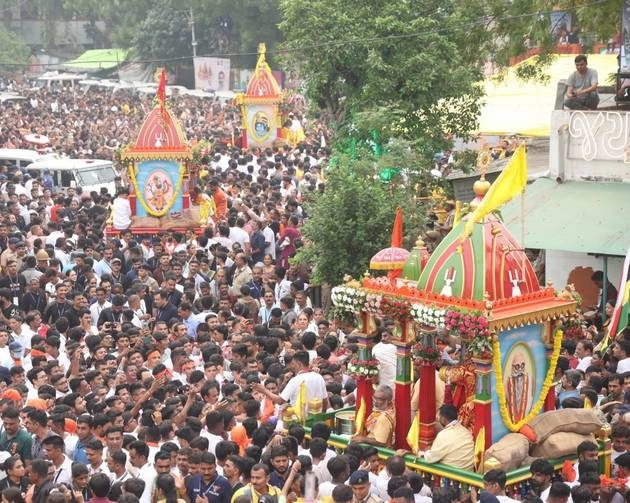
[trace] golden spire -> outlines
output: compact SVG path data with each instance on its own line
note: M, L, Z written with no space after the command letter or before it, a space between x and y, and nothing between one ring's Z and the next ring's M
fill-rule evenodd
M258 56L257 67L265 63L266 45L264 42L260 42L258 46Z
M491 185L489 181L485 178L491 158L488 146L486 144L481 150L478 155L476 164L478 169L480 173L480 179L474 182L473 189L477 197L482 197L486 194L489 189Z

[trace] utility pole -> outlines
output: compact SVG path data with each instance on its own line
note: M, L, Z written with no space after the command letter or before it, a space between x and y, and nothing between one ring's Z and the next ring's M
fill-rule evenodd
M191 41L193 53L193 59L197 54L196 55L197 42L195 36L194 16L193 9L191 6L189 11L190 15L191 37Z

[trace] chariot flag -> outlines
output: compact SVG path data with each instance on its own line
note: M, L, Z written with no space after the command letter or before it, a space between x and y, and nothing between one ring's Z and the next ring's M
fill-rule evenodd
M357 410L355 420L355 430L357 434L361 435L363 430L365 420L366 408L364 398L362 397L359 407Z
M397 247L402 248L403 244L403 220L402 209L401 207L397 207L394 224L393 226L391 240L391 247Z
M166 75L165 70L166 69L162 68L160 79L156 95L157 100L160 107L160 110L163 118L166 120L166 110L165 106L166 98Z
M628 317L630 313L630 282L628 278L628 270L630 266L630 248L629 248L625 259L622 271L622 278L618 292L618 296L605 339L602 343L602 350L605 350L608 345L611 338L615 339L618 334L628 326Z
M483 465L483 456L485 448L485 427L482 426L479 431L475 440L474 451L475 468L479 473Z
M466 224L462 237L467 237L471 235L474 224L482 219L488 214L497 209L517 195L521 193L525 188L527 179L527 162L526 158L525 145L521 144L516 150L508 164L487 192L475 210L470 216Z
M296 402L294 407L296 415L301 423L304 423L306 416L306 383L302 382L300 385L299 391Z
M407 435L406 440L414 455L416 455L418 451L419 437L419 413L416 413L414 419Z

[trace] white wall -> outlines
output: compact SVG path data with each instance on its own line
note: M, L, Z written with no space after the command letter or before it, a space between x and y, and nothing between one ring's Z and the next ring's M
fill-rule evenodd
M570 252L551 250L546 250L546 281L551 280L555 289L559 291L563 290L567 283L567 281L572 270L577 267L591 267L594 271L599 270L603 270L603 257L589 255L582 253ZM618 289L621 279L624 257L608 257L608 278L614 286Z
M564 180L630 181L630 146L628 139L630 132L630 113L623 111L579 111L555 110L552 114L550 133L550 176L554 178L559 176Z

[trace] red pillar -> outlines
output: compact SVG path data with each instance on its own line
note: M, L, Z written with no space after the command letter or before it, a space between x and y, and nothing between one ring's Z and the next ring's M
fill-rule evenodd
M407 339L407 332L409 323L405 323L403 327L403 336L401 340L395 340L394 343L397 348L397 366L395 386L394 404L396 411L395 441L394 444L396 449L407 449L408 445L406 440L411 424L411 420L409 412L411 408L411 349Z
M423 361L421 364L419 377L420 381L420 387L419 396L423 398L419 402L419 450L425 450L429 449L435 437L436 400L435 381L436 377L434 364L429 361Z

